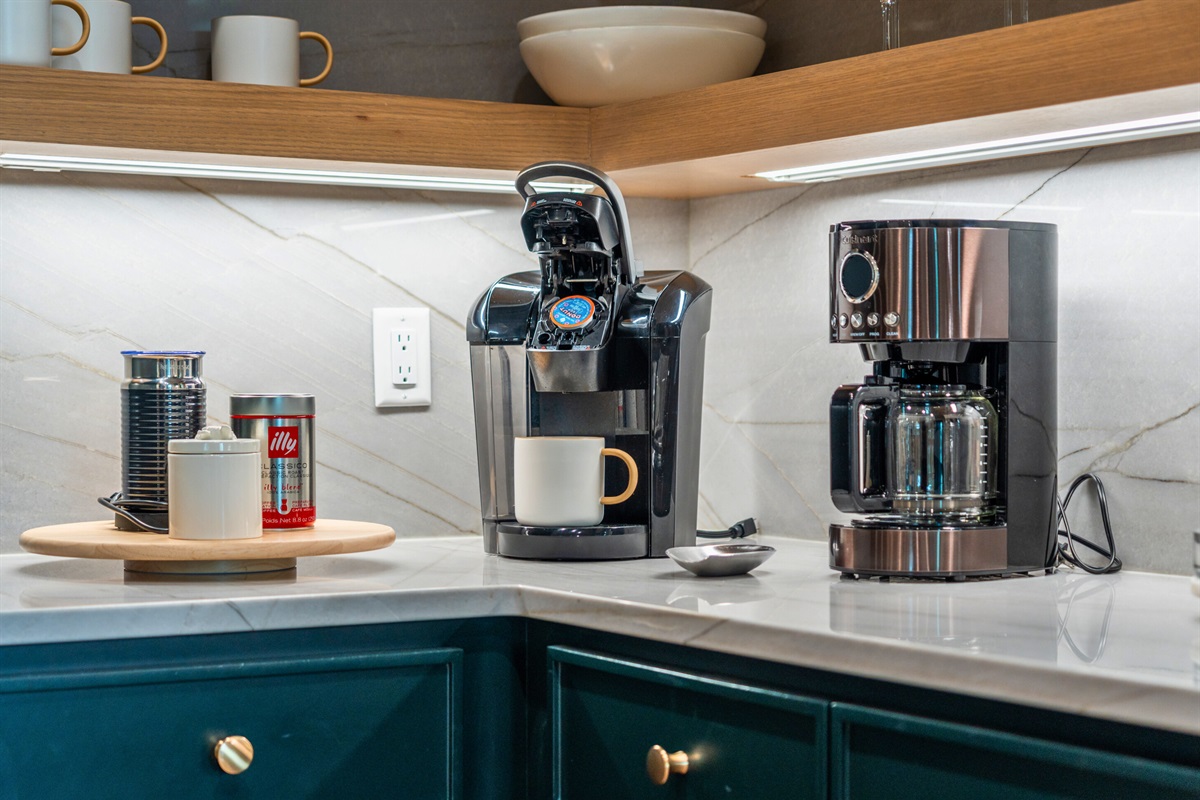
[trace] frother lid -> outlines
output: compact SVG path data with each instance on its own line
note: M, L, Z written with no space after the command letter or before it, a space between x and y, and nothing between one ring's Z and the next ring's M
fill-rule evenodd
M146 379L198 377L201 373L202 360L206 351L166 350L161 351L149 350L128 350L120 352L124 359L124 375L126 379Z

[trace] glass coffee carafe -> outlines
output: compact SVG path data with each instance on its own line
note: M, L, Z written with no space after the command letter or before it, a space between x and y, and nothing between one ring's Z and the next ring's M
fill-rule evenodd
M991 453L997 433L998 415L984 391L957 385L900 387L889 406L885 429L887 485L893 512L912 522L968 522L985 520L994 514L992 503L997 494Z

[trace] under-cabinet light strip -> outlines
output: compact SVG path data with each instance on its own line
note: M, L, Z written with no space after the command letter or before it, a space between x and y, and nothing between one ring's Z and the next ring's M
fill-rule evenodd
M515 191L513 180L452 177L235 165L196 164L180 162L7 153L0 153L0 167L41 171L76 171L181 177L231 179L392 188L506 193ZM590 187L586 184L542 182L532 184L539 191L587 192Z
M830 181L846 178L981 161L1183 134L1200 132L1200 112L1183 114L999 140L856 160L757 173L755 175L772 181L809 183Z

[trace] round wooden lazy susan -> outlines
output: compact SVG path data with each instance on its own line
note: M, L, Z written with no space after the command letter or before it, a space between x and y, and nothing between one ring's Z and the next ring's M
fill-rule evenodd
M175 540L164 534L120 531L111 520L56 525L31 529L21 534L19 542L25 550L37 554L78 558L123 559L127 571L182 574L239 574L294 569L297 557L341 554L381 549L395 542L395 531L388 526L366 522L317 519L314 528L265 532L261 538L228 540Z

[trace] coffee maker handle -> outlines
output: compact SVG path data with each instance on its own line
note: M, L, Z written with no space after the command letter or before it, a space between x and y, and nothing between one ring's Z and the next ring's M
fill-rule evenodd
M888 510L892 506L886 488L886 407L895 394L891 387L851 385L840 387L834 394L830 408L831 497L837 509L849 513L868 513ZM860 412L865 405L884 408L885 413L871 417Z
M613 180L605 173L590 166L574 162L562 161L550 161L534 164L524 169L516 177L515 185L518 192L523 198L528 198L538 193L531 184L537 180L555 176L575 178L587 181L599 187L607 196L614 208L622 250L623 267L630 285L636 284L638 276L632 248L632 240L627 212L623 196Z

